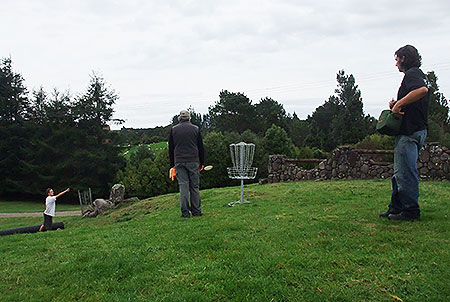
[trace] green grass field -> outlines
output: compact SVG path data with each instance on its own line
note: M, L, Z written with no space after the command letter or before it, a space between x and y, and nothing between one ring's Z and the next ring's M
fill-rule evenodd
M421 182L421 196L422 220L414 222L392 222L378 217L378 213L386 208L390 195L390 182L386 180L358 181L299 182L264 185L250 185L245 190L245 196L251 203L230 208L225 204L239 199L239 187L214 189L202 191L202 208L205 216L188 219L181 219L177 194L170 194L127 205L96 218L62 217L54 221L64 221L66 229L52 232L6 236L0 237L0 301L409 301L450 301L450 210L450 182ZM6 228L41 223L41 218L0 219L1 229Z
M128 147L123 147L122 150L121 154L127 159L125 160L129 160L131 155L132 154L136 153L137 150L139 146L135 145ZM168 147L168 142L159 142L157 143L147 144L147 147L152 150L155 154L160 151L164 149L167 145Z

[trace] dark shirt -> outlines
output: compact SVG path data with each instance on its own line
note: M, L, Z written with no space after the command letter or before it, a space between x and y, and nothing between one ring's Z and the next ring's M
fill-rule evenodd
M400 135L410 135L416 131L423 130L428 128L428 108L430 93L429 91L424 97L417 101L402 107L402 111L405 112L400 130ZM418 67L412 67L406 71L400 87L398 91L397 100L399 100L405 96L410 92L416 89L429 86L427 78L423 72Z
M186 162L198 162L202 165L204 165L204 149L202 137L199 128L195 125L194 125L189 121L180 121L180 123L173 127L172 127L169 138L169 151L170 163L171 167L175 166L175 163Z

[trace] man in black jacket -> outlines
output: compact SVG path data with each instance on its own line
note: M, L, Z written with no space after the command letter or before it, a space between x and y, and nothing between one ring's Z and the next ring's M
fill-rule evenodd
M169 140L169 150L170 164L176 171L176 176L179 184L180 196L180 201L182 217L189 218L191 212L193 216L202 216L200 195L199 188L199 173L204 167L204 150L202 137L199 128L190 122L190 113L186 110L182 110L178 116L179 124L175 125L171 130Z
M398 92L397 101L391 101L389 105L393 113L403 115L400 133L395 137L394 158L394 174L392 178L392 187L391 202L387 211L380 214L380 217L386 217L391 220L416 220L420 218L420 209L418 201L419 195L419 177L417 167L417 163L419 152L423 145L427 136L428 120L428 110L430 94L428 90L429 83L426 76L419 68L421 65L421 57L416 48L410 45L406 45L395 52L396 65L399 71L405 74Z

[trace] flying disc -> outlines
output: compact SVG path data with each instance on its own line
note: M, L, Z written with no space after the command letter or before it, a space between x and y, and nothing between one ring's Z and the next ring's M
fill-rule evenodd
M211 165L207 165L209 166L205 166L204 169L206 171L208 171L212 169L214 167Z

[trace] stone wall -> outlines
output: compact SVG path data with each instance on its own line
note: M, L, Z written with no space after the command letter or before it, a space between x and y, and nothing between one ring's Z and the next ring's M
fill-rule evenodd
M268 181L273 183L278 182L304 180L352 179L361 179L390 178L393 173L393 151L383 151L373 154L365 150L356 149L347 146L343 146L334 150L329 158L322 161L313 169L305 169L298 166L298 160L286 158L284 155L269 155L268 177ZM439 180L450 179L450 149L434 144L425 144L419 155L418 166L420 177L422 179Z

